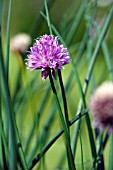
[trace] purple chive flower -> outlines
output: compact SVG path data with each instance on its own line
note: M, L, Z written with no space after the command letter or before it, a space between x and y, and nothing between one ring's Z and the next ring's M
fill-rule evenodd
M41 69L42 77L44 80L48 77L50 69L52 71L52 75L56 78L56 69L63 69L63 65L68 64L69 64L70 56L69 58L69 53L68 53L66 48L64 48L64 46L59 44L58 41L58 37L55 37L51 35L43 35L38 39L36 40L36 44L35 42L32 48L31 46L28 56L27 63L28 69L34 70L39 69Z
M94 121L93 120L93 125L101 130L105 130L103 129L107 128L109 133L113 132L113 83L111 82L105 82L97 88L94 92L94 93L91 97L90 101L89 102L89 112L93 115Z

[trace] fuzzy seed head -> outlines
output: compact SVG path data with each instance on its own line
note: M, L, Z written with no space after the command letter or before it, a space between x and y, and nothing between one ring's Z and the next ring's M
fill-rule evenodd
M17 52L21 53L25 53L31 43L31 41L32 41L30 36L29 35L24 33L19 33L21 34L18 34L12 38L10 44L10 48L13 53Z
M102 130L104 130L106 127L110 133L113 131L113 83L111 82L105 82L96 89L91 97L90 101L89 102L89 112L92 114L94 119L93 124L94 126Z

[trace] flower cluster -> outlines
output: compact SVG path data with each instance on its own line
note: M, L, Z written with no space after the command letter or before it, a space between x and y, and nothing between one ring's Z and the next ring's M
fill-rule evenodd
M11 39L10 46L12 52L14 53L18 52L21 53L25 53L31 43L31 41L32 41L30 36L28 34L24 33L20 33L18 34Z
M32 70L41 69L42 75L42 79L44 79L44 80L48 77L50 69L51 71L52 69L52 74L56 79L56 69L63 69L63 67L62 66L69 63L70 58L66 48L64 48L64 46L59 44L58 41L58 37L55 37L51 35L43 35L38 39L36 40L36 44L35 42L32 48L31 46L28 56L27 63L28 68Z
M94 93L91 98L89 102L89 110L91 114L92 114L94 119L93 123L95 127L99 128L101 130L105 130L103 129L107 128L109 133L113 131L113 83L111 82L105 82L97 88L94 92Z

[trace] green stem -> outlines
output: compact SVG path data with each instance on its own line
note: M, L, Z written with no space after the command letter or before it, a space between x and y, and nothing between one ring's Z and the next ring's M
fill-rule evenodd
M98 169L102 170L100 169L104 170L104 163L103 150L103 134L101 131L97 139L97 141L99 146L100 147L96 149L98 149L97 158L97 169Z
M52 90L54 95L55 101L57 105L58 111L59 109L59 114L63 128L64 128L64 132L66 141L65 140L66 144L66 149L68 154L67 155L68 159L68 163L69 167L71 170L75 170L74 158L73 157L71 148L70 141L69 133L67 125L65 122L62 111L60 105L56 90L54 84L53 80L50 69L49 72L49 77Z
M69 120L68 111L66 97L64 87L62 79L61 70L58 70L59 81L62 93L63 100L64 108L65 118L68 129L69 129Z

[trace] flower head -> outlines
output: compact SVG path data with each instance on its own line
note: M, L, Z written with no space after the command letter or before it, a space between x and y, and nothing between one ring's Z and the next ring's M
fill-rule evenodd
M99 128L100 130L104 130L106 127L108 130L108 132L113 132L113 83L111 82L105 82L97 88L94 92L94 93L91 98L89 102L89 110L91 114L92 114L94 119L93 123L95 127Z
M46 79L49 74L49 71L52 70L52 74L55 78L56 76L56 69L63 69L63 67L62 66L69 63L70 58L66 48L64 48L64 46L59 44L58 41L58 37L55 37L51 35L44 35L35 41L37 42L35 43L34 43L33 47L31 47L29 52L27 62L28 68L32 70L41 69L42 75L42 79Z
M11 50L13 53L17 52L21 53L25 53L29 46L31 42L31 38L28 34L22 33L20 33L18 34L11 39L10 46Z

